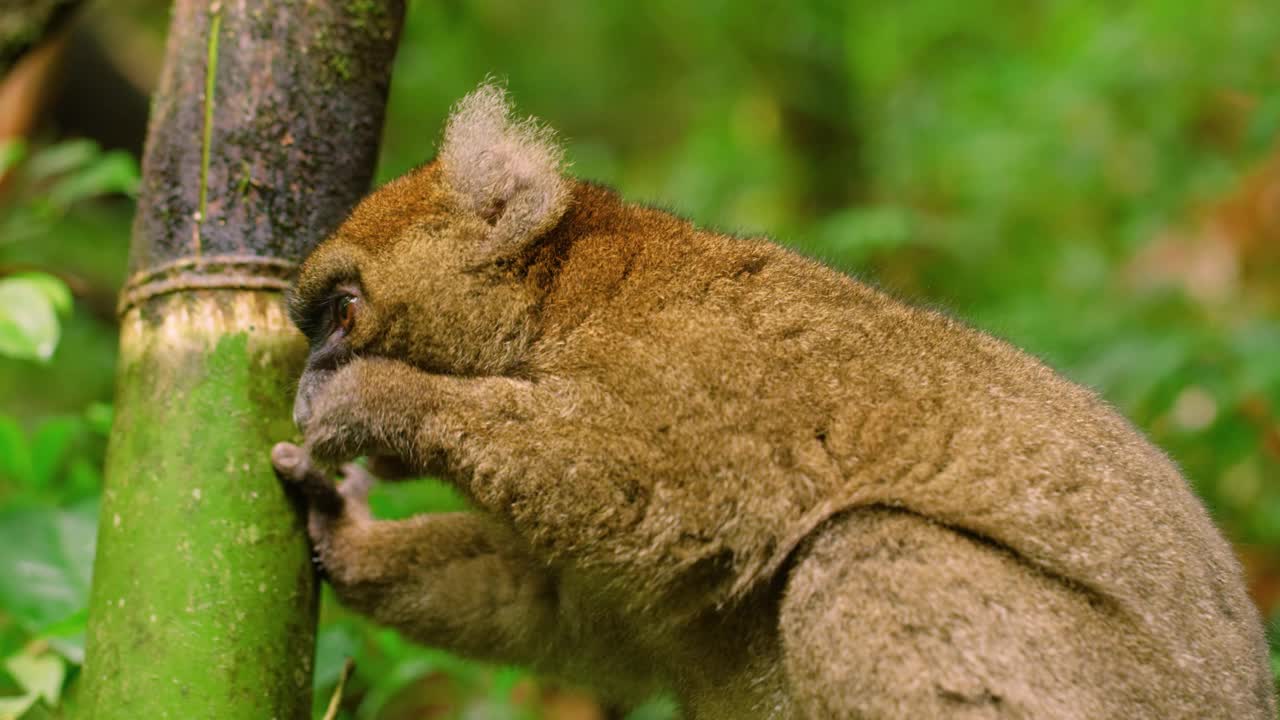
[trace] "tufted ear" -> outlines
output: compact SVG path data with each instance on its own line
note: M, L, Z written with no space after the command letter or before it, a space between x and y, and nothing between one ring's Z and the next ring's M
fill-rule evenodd
M492 227L492 238L499 244L524 244L555 226L566 209L569 197L569 184L561 174L563 151L555 141L551 130L538 124L534 119L515 120L503 89L487 82L462 99L455 107L447 124L439 156L446 182L462 199L465 209L475 213Z

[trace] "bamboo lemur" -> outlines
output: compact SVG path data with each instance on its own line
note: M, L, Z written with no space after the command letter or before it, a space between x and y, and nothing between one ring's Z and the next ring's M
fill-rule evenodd
M993 718L1276 718L1262 628L1229 547L1172 463L1101 400L1013 347L932 311L911 307L767 240L727 236L562 174L561 151L547 130L515 119L502 91L486 84L460 102L448 122L438 159L370 194L301 267L290 309L312 348L294 408L305 446L280 444L273 453L277 469L310 498L309 532L322 566L343 602L421 642L477 658L524 665L591 685L622 702L673 691L688 718L988 717ZM336 488L324 468L364 454L383 469L440 475L465 493L477 511L375 521L364 502L371 477L349 464Z

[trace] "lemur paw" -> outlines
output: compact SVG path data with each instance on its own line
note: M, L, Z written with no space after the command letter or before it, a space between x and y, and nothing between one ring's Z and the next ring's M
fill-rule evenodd
M341 482L335 485L329 472L315 462L306 450L290 443L280 442L272 450L272 462L277 474L287 486L298 491L308 504L308 531L318 555L322 558L330 543L330 537L337 526L345 524L359 524L371 520L367 499L369 491L375 479L370 473L354 463L344 464L340 469Z

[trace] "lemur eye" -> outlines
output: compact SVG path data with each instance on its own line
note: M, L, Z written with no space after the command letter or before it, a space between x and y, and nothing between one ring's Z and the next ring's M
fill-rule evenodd
M342 330L345 334L349 334L353 329L358 311L359 298L353 295L346 294L338 298L334 306L334 322L336 326Z

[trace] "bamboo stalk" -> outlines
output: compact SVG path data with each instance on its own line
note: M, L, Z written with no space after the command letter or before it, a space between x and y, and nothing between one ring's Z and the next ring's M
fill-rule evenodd
M318 586L299 519L273 476L268 455L272 443L295 433L289 418L292 389L306 348L284 314L281 294L297 261L340 221L367 188L375 163L392 59L403 13L403 0L227 0L223 2L176 1L163 71L153 104L130 257L131 278L121 294L121 346L115 418L108 454L80 704L87 718L309 718Z

